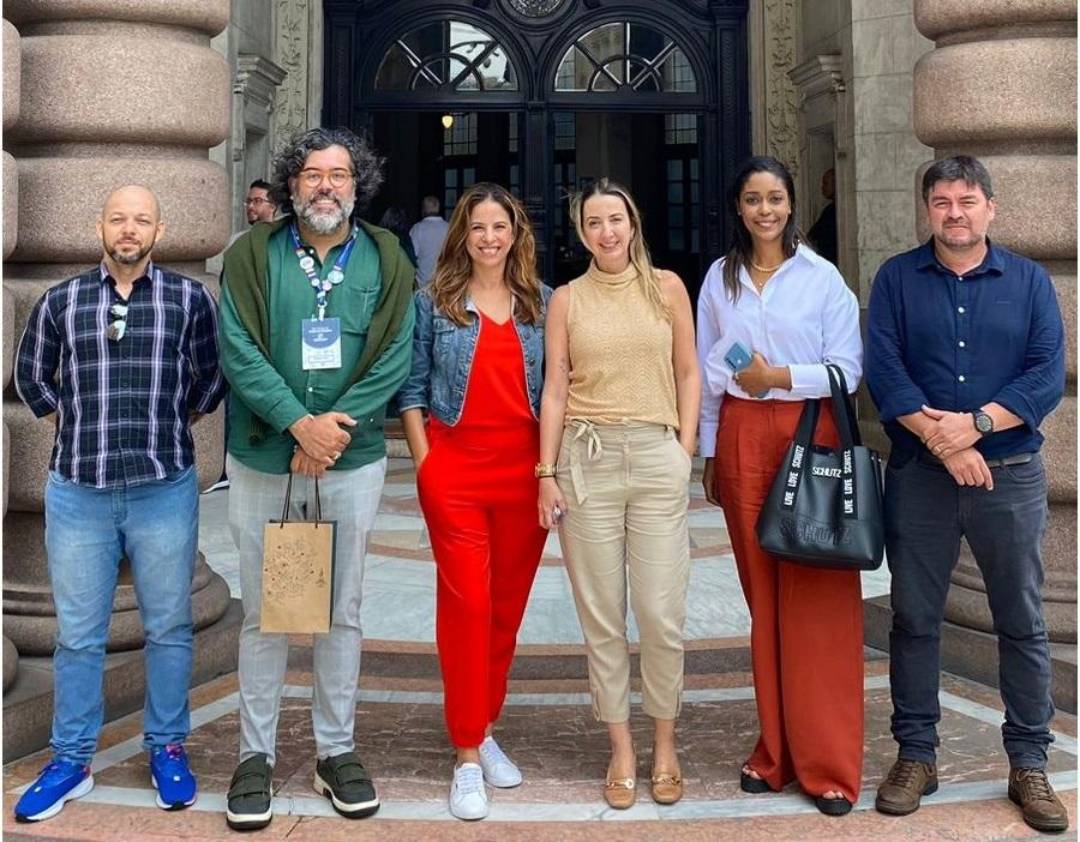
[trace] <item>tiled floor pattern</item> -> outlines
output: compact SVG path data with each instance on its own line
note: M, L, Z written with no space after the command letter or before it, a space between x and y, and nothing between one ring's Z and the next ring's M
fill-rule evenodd
M887 664L878 660L867 665L865 786L855 812L847 818L826 820L794 786L777 795L749 796L738 790L738 768L757 737L753 696L744 674L687 690L678 731L687 796L676 806L658 807L641 791L637 805L626 813L606 809L599 796L607 742L601 725L592 720L584 682L546 682L543 690L515 681L498 732L501 743L520 763L527 782L517 789L493 791L491 817L465 832L447 813L445 797L453 757L446 746L438 683L415 681L362 682L358 697L357 748L377 782L383 805L376 817L361 823L342 820L311 788L315 756L310 725L310 674L291 672L282 705L275 776L275 822L257 837L276 838L284 827L290 839L379 838L559 839L567 822L579 828L618 823L623 839L665 839L673 826L682 829L677 838L886 838L906 825L909 839L1021 839L1029 835L1003 794L1007 765L1000 747L1000 705L993 691L949 676L943 683L940 770L942 785L917 816L904 820L881 816L872 810L873 790L895 755L888 728ZM228 781L235 763L237 716L235 675L200 687L195 695L189 752L200 783L200 798L191 810L166 815L155 808L141 744L137 714L108 725L94 765L96 788L54 820L36 825L16 825L5 809L4 836L65 839L216 838L227 836L223 814ZM1049 768L1051 779L1076 813L1076 717L1058 715ZM6 767L4 787L9 801L31 779L46 757L40 753ZM634 721L641 779L649 774L647 721L638 713Z
M410 459L391 459L375 528L371 536L365 570L362 617L366 639L431 643L434 639L434 605L435 573L428 539L416 495L415 478ZM700 482L700 462L698 458L690 484L690 530L692 563L685 633L688 641L748 635L749 618L737 579L722 512L705 501ZM582 639L556 533L551 533L518 639L523 644L582 644ZM226 579L235 598L239 596L239 560L227 526L227 489L202 496L200 546L212 568ZM889 592L889 575L885 567L862 576L865 599ZM637 630L631 614L628 634L636 641Z
M342 819L311 788L315 757L310 721L311 676L299 667L290 672L279 724L273 824L252 838L303 840L567 840L829 840L1003 840L1035 837L1005 797L1007 766L1000 744L1000 702L997 691L947 676L942 683L941 788L917 814L900 820L872 811L874 788L891 763L896 750L889 736L888 661L869 651L866 666L866 750L863 794L853 814L840 820L823 817L794 786L779 794L752 797L738 790L738 770L757 737L751 678L743 671L749 621L736 577L721 513L703 500L697 469L691 484L692 573L687 623L688 672L678 735L687 796L677 806L657 807L642 787L636 807L622 813L606 809L599 794L607 757L604 729L591 715L587 689L580 668L558 671L582 655L581 638L556 535L549 540L520 636L520 662L550 658L546 671L515 670L526 677L556 672L545 680L514 680L497 736L525 773L525 783L517 789L493 791L489 820L469 825L450 818L445 806L452 761L442 720L441 689L433 671L434 569L409 462L392 459L365 573L364 622L368 659L401 657L402 669L367 670L358 692L357 748L377 783L383 805L377 816L359 823ZM225 829L224 799L235 760L238 726L235 674L192 690L193 730L187 746L201 786L193 809L171 814L156 809L140 744L141 720L137 713L106 726L94 764L96 789L52 820L35 825L15 824L9 805L47 758L43 752L4 767L4 839L131 840L239 838ZM227 491L203 496L200 548L238 596L238 558L227 529ZM1076 717L1059 714L1049 768L1054 783L1076 814ZM632 722L639 751L638 779L648 782L650 734L639 711ZM889 579L886 569L862 577L865 597L888 593ZM310 638L297 637L295 665L310 664ZM718 671L689 670L693 658L712 655Z

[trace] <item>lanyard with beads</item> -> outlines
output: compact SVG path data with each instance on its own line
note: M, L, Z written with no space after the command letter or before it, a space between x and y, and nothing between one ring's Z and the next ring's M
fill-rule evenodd
M325 280L321 280L315 271L315 259L307 253L301 242L297 226L293 223L289 228L295 253L301 268L305 273L311 285L316 291L316 304L318 321L324 319L329 292L336 286L343 282L345 276L344 272L357 238L357 229L353 228L349 238L340 251L331 270Z

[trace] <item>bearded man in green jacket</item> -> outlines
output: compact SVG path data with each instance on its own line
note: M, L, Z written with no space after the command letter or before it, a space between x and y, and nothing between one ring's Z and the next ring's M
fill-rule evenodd
M292 478L290 518L314 519L317 487L323 519L337 522L331 630L314 636L312 721L318 757L314 785L344 817L359 818L373 814L380 804L373 784L354 749L353 736L361 641L360 604L366 542L375 519L386 471L385 406L409 373L414 319L411 302L414 270L394 234L361 221L357 215L380 187L382 161L365 141L346 129L318 129L297 134L275 160L271 194L284 216L271 223L258 223L227 250L224 260L220 323L222 367L231 386L227 466L230 528L239 551L243 621L239 647L240 757L228 794L227 823L236 830L255 829L269 824L277 721L288 655L288 635L260 632L263 532L266 522L280 517L288 483Z

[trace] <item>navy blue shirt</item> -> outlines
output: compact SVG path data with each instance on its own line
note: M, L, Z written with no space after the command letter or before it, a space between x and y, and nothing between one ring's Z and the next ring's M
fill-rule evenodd
M1037 263L991 243L982 264L960 277L937 261L932 241L888 260L877 272L870 298L865 377L889 437L898 451L913 453L924 447L917 437L894 419L919 411L923 404L940 409L967 413L995 401L1023 420L1023 425L984 437L974 445L988 460L1038 450L1044 440L1037 427L1062 398L1065 383L1064 330L1055 291L1046 271Z

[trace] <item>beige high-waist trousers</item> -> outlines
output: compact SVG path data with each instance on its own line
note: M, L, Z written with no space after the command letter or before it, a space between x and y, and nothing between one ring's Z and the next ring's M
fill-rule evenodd
M679 443L672 427L650 424L597 424L574 420L565 427L557 467L557 480L569 507L560 526L561 544L586 645L594 715L604 722L626 722L630 715L630 661L627 637L627 590L639 630L643 704L645 713L657 719L675 719L680 711L683 680L683 632L689 568L688 506L691 459Z

